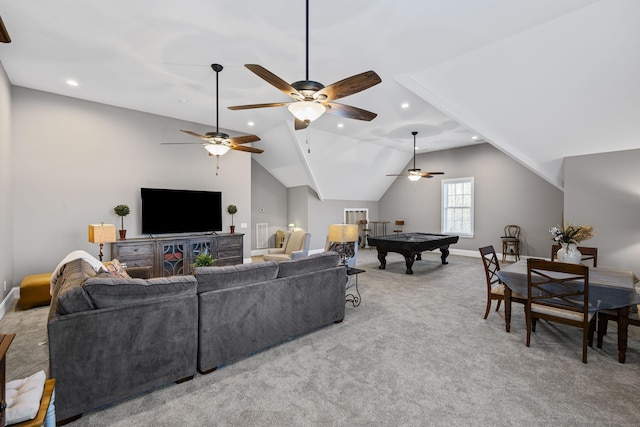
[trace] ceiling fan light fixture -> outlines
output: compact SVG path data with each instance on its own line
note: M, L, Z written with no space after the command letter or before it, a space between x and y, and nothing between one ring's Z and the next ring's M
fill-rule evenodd
M209 144L204 147L209 153L213 155L220 156L226 154L230 149L231 148L227 145L219 144Z
M326 111L326 107L322 104L317 102L311 101L300 101L292 103L288 106L289 111L299 120L312 122L317 119Z
M415 182L421 179L422 175L418 172L411 171L410 173L409 171L408 179L413 182Z

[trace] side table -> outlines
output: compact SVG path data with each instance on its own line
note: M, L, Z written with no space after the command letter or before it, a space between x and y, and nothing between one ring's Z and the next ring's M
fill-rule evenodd
M353 285L349 286L349 281L351 280L351 276L355 276L355 294L353 293L346 294L345 302L351 302L354 307L360 306L361 298L358 287L358 275L367 271L360 269L351 267L347 269L347 285L346 289L353 287Z

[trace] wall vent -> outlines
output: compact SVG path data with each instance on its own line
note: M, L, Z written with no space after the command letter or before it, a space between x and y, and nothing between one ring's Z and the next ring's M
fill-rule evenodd
M261 249L268 248L268 223L256 223L256 249Z

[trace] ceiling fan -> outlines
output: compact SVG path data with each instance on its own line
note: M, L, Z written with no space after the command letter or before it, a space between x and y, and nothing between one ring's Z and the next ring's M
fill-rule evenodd
M415 155L416 147L416 136L418 132L413 130L412 134L414 138L413 143L413 168L408 169L408 174L388 174L385 176L407 176L411 181L415 182L422 178L431 178L435 175L443 175L445 172L421 172L422 169L416 168L416 153Z
M218 110L219 95L218 84L218 73L223 70L223 66L219 64L212 64L211 67L216 73L216 132L208 132L203 135L187 130L180 130L183 132L201 139L205 142L191 143L162 143L165 144L182 145L197 144L202 145L208 151L210 156L217 156L216 175L218 174L219 166L219 157L231 150L241 151L259 154L265 151L264 150L251 147L247 147L239 144L243 144L260 141L260 138L255 135L248 135L231 138L228 134L219 131L218 122L219 115Z
M260 65L254 64L244 64L247 69L295 100L291 102L283 102L246 105L227 107L232 110L239 110L270 107L288 106L289 111L295 116L295 130L305 129L310 122L320 117L325 111L341 117L367 121L373 120L378 114L360 108L333 102L334 100L354 94L369 88L381 82L381 78L373 71L367 71L344 79L325 87L324 85L318 82L309 80L309 0L306 4L306 79L289 84Z

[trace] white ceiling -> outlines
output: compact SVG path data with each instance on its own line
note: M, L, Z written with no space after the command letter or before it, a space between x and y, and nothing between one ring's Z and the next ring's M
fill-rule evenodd
M252 145L266 151L253 157L287 187L310 185L322 199L378 200L395 179L384 175L404 172L412 158L412 131L418 131L419 153L473 144L472 135L478 135L562 189L562 158L570 156L640 147L640 0L383 0L310 0L310 78L326 85L367 70L377 71L383 83L338 101L378 113L371 123L324 115L304 131L294 131L292 117L285 107L231 111L226 106L285 101L289 98L245 68L242 64L257 63L290 83L305 78L305 4L303 0L240 1L184 0L177 2L142 0L81 1L73 0L0 0L0 14L14 42L0 45L0 58L11 84L195 122L191 130L200 133L215 130L215 75L209 64L221 63L219 127L232 135L257 134L262 140ZM164 142L193 142L192 137L175 130ZM440 170L421 156L423 170ZM69 77L80 82L77 88L64 84ZM193 144L184 150L202 149Z

